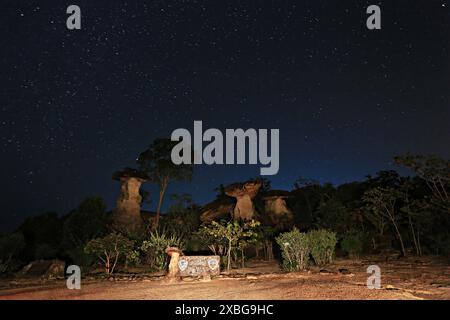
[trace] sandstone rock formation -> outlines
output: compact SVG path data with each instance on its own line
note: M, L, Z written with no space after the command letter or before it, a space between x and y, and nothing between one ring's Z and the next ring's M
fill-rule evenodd
M149 179L145 174L134 169L126 168L124 170L115 172L112 179L120 181L120 193L116 203L116 207L112 213L112 225L114 229L133 233L142 230L143 226L143 221L141 217L141 204L142 198L139 192L141 184Z
M233 199L227 197L225 198L221 198L217 199L210 203L202 207L200 211L200 218L201 222L206 223L210 223L213 221L217 221L221 219L225 219L231 217L235 206Z
M169 247L167 248L166 249L166 253L169 255L170 259L168 270L168 272L166 276L169 281L175 281L179 280L179 276L180 272L179 265L180 256L184 254L182 252L179 248L175 247Z
M230 185L225 188L225 194L231 197L235 197L237 201L233 211L233 218L242 220L247 221L253 219L256 212L252 200L257 194L262 184L261 181L255 180L251 180L243 183L237 183Z
M64 273L65 265L64 261L58 260L39 260L31 262L22 269L22 275L28 277L38 278L45 279L60 279L64 278Z
M277 226L281 224L285 225L290 223L293 219L293 214L291 210L287 206L285 198L289 198L290 192L282 190L271 190L266 193L263 198L265 202L265 212L272 224Z

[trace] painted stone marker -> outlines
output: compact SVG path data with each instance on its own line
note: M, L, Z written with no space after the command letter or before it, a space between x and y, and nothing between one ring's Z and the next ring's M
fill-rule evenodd
M195 277L199 276L202 277L215 276L220 274L220 256L181 256L178 262L179 274L182 277Z

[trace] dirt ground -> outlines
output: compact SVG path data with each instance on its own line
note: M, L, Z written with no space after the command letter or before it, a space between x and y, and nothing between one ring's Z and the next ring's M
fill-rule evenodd
M0 299L110 299L172 299L181 300L198 299L202 300L213 299L228 299L232 300L259 299L277 300L322 299L441 299L450 300L450 267L447 261L434 258L415 258L387 260L379 257L359 260L339 260L324 269L313 268L309 271L285 273L280 270L277 262L249 262L246 269L237 269L209 280L187 278L177 283L169 283L160 275L117 275L115 280L83 279L81 290L70 290L65 287L65 279L43 282L28 279L0 280ZM376 264L381 268L381 289L369 290L365 284L369 275L366 271L368 266Z

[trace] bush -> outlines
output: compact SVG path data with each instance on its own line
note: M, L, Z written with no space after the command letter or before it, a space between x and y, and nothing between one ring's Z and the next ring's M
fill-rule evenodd
M62 238L62 244L64 251L69 251L79 247L84 247L86 243L93 239L104 236L106 233L107 216L106 211L106 206L103 200L97 197L89 197L82 201L78 207L70 212L67 216L64 217L64 221L62 229L63 233Z
M197 234L202 238L210 242L210 247L215 255L217 249L226 248L227 256L227 270L231 270L232 257L231 253L234 251L236 253L240 251L241 253L241 258L242 266L244 263L244 248L250 244L256 242L258 237L256 230L259 226L260 222L253 220L245 222L236 220L226 221L222 220L221 223L214 221L210 224L201 227ZM236 261L237 256L236 254L235 259Z
M88 242L85 248L86 253L96 255L103 263L105 267L105 274L112 274L119 260L120 256L125 256L126 258L133 249L134 242L123 236L115 233L112 233L102 238L98 238Z
M353 233L349 233L345 235L341 242L341 246L342 250L348 254L351 258L358 258L361 254L363 250L363 236L361 233L355 232Z
M184 249L185 245L184 239L180 236L174 234L170 234L164 230L162 231L155 231L150 233L149 239L143 241L140 249L149 255L151 266L152 267L160 271L166 269L168 262L168 258L165 249L168 247L177 247L182 250Z
M0 237L0 274L11 271L17 267L17 260L25 247L25 241L24 236L20 233L13 233L15 234L6 235Z
M332 262L334 254L335 246L337 242L336 233L322 229L320 230L313 230L308 232L309 242L311 246L311 254L314 261L316 265L321 266L325 265Z
M40 244L36 246L35 253L35 259L37 260L44 259L50 259L57 258L58 254L58 249L54 247L49 244Z
M276 239L276 241L281 248L282 252L283 262L283 269L290 271L296 271L300 270L305 269L308 265L310 250L310 245L309 236L304 233L300 233L298 229L294 227L292 231L280 234Z

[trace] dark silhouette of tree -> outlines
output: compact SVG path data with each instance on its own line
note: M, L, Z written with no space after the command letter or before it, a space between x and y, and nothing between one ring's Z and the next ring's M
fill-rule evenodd
M145 172L151 179L151 180L159 185L159 198L157 206L156 215L152 228L155 230L158 226L164 197L169 183L173 181L191 181L193 168L192 165L183 164L179 165L174 164L171 159L171 154L172 148L179 142L174 142L169 139L155 139L150 147L139 155L137 162L141 170Z
M25 239L26 245L23 256L27 261L44 258L53 258L57 256L60 248L62 233L62 223L56 212L48 212L32 217L27 218L23 224L17 230L22 233Z
M434 156L416 155L406 155L402 156L396 156L394 159L396 163L407 167L414 171L419 177L425 181L432 194L432 202L441 210L450 213L450 160L438 158Z

